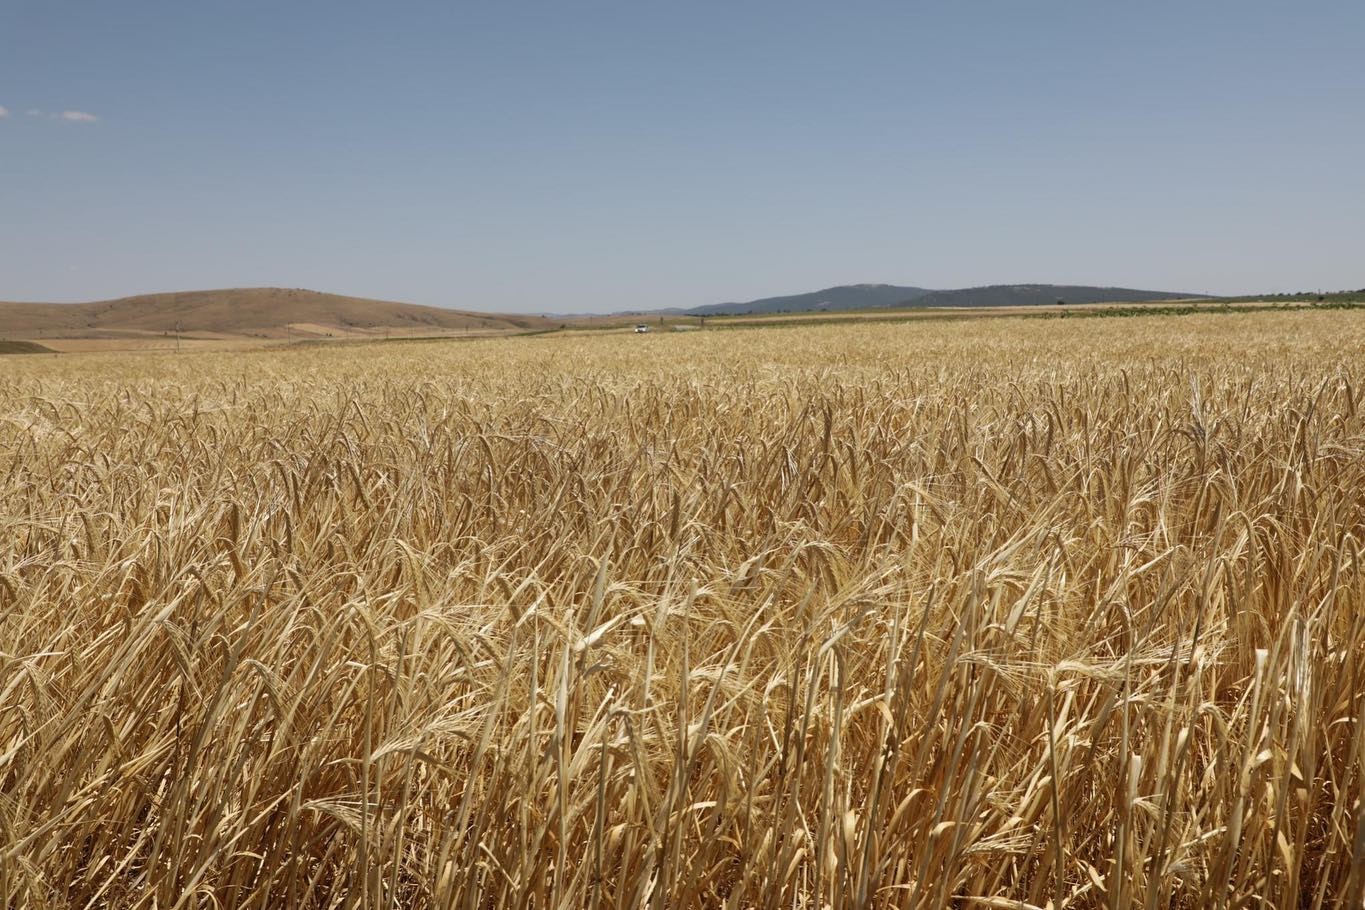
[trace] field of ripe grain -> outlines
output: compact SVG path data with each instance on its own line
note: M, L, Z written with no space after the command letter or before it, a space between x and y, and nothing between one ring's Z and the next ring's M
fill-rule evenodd
M7 358L0 368L0 905L34 907L1084 907L1361 906L1365 877L1365 366L1365 313L1342 312L849 326L635 336L607 335L175 355Z

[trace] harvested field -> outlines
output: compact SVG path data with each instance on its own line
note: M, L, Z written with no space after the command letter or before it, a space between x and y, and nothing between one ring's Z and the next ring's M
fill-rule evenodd
M1365 313L1347 311L1052 321L1005 319L621 336L605 334L214 353L8 358L0 375L0 904L35 907L1082 907L1361 906L1365 877L1365 578Z

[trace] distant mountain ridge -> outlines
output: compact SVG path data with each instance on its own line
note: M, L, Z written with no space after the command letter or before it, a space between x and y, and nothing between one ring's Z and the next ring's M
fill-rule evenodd
M707 305L684 310L685 314L697 316L744 313L773 313L818 310L842 311L900 305L932 292L925 288L884 284L857 284L832 287L813 292L765 298L746 302L735 302Z
M1113 302L1152 302L1166 300L1203 298L1207 295L1113 287L1037 284L998 285L958 289L934 290L919 287L882 284L859 284L827 288L819 291L740 302L713 304L681 311L692 316L754 314L912 307L987 307L1047 305L1061 301L1070 304Z

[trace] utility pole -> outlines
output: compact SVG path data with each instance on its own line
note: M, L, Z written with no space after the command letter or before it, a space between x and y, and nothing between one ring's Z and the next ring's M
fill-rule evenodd
M180 320L177 320L175 327L176 335L176 352L180 353L180 337L182 328L182 324Z

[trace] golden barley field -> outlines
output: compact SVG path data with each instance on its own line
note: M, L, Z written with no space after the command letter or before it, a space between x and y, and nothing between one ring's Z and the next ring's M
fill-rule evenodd
M1365 886L1365 314L1317 312L783 328L642 335L592 334L218 353L7 357L0 362L0 903L10 907L783 908L907 907L1360 907Z

